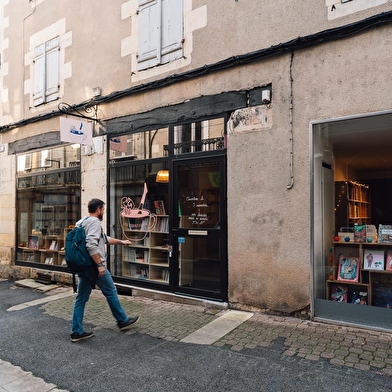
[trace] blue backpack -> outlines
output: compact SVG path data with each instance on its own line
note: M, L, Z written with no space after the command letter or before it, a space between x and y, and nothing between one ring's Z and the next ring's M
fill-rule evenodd
M79 225L75 227L66 235L65 248L65 258L68 268L73 275L73 284L74 292L76 292L76 285L75 274L81 273L85 272L94 266L94 262L88 252L86 248L86 236L85 231L82 224L88 217L86 217Z

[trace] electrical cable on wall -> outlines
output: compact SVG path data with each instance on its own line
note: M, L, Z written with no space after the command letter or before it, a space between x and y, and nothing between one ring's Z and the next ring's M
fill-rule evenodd
M350 24L325 30L306 36L301 36L286 42L245 54L233 56L215 63L204 65L204 66L150 82L145 83L133 86L120 91L116 91L104 96L96 97L72 106L74 109L78 110L98 104L108 103L126 96L155 89L162 88L170 85L202 76L208 73L221 71L236 66L244 65L284 54L288 52L312 47L324 43L342 39L359 34L368 29L379 28L392 23L392 11L388 11ZM0 133L19 127L51 118L62 114L61 111L53 111L53 112L42 114L12 123L0 126Z
M290 65L289 75L290 79L290 93L289 114L289 121L290 149L290 184L287 185L287 189L291 189L294 185L294 179L293 158L293 86L292 67L293 63L294 51L291 52Z

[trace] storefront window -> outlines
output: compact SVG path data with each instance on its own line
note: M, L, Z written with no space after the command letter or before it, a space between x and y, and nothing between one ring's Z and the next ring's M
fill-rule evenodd
M127 238L132 241L132 245L126 248L120 249L110 255L110 265L111 271L115 276L165 284L169 283L169 257L168 252L170 203L169 205L168 170L167 152L168 140L168 130L167 128L133 134L111 139L109 143L111 161L109 169L110 181L110 226L112 230L111 235L121 238ZM139 209L147 211L148 216L143 219L125 217L120 213L125 205L129 208ZM122 150L113 150L113 139L119 140L120 144L126 142L127 150L124 144ZM158 174L163 172L168 174L162 180Z
M223 206L225 198L224 160L226 119L219 118L174 125L158 129L111 137L108 144L109 156L109 232L111 236L130 239L133 243L127 247L110 247L109 268L117 283L131 284L185 293L213 298L226 299L227 291L226 220ZM130 216L132 211L140 210L140 217ZM124 208L129 212L124 217Z
M17 257L17 262L29 262L61 267L65 265L64 254L64 239L66 234L79 218L80 214L80 145L68 145L57 148L31 152L17 156L17 242L18 246Z
M346 119L313 125L314 170L313 205L313 291L316 316L360 324L389 328L392 304L392 210L389 198L392 188L392 163L390 151L392 147L392 139L389 125L392 117L391 113L372 116Z

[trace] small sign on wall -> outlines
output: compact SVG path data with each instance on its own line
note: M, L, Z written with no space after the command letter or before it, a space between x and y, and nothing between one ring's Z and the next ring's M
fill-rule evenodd
M272 112L270 108L265 105L261 105L252 107L236 110L231 117L232 123L233 132L237 133L242 132L246 132L262 130L270 129L272 126Z
M380 5L384 4L388 2L388 0L371 0L373 1L365 0L326 0L326 4L328 11L328 20L331 20L348 15L374 7Z

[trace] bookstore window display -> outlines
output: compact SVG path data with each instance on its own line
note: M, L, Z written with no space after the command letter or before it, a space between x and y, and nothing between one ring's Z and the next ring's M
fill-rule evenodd
M147 183L143 184L143 194L138 205L129 197L122 197L121 202L120 223L122 230L123 237L131 241L132 244L127 247L123 252L122 263L123 276L132 278L145 279L157 282L169 282L169 217L166 213L164 200L154 200L152 204L154 208L155 213L151 213L151 211L144 207L148 191Z
M118 137L119 145L115 147L110 140L109 149L110 163L109 168L111 195L109 204L111 235L130 239L133 244L128 247L118 250L110 255L110 268L113 275L129 279L140 280L169 285L169 210L168 183L157 181L157 173L161 170L167 170L167 164L168 128L164 128L156 130L137 133ZM128 207L133 206L149 212L145 219L126 217L121 214L124 202L128 202ZM145 163L146 159L150 159L149 163Z
M392 218L392 206L390 202L390 196L392 189L392 156L390 152L392 144L392 136L389 125L392 118L392 112L345 117L313 123L313 201L312 208L313 218L312 265L313 279L312 284L313 304L313 313L315 317L360 325L391 329L392 287L391 255L392 247Z
M38 263L42 265L62 268L66 267L64 250L65 236L80 216L80 145L67 145L62 147L49 150L37 151L17 156L17 194L18 204L17 263Z
M132 243L130 246L121 249L122 254L116 254L113 267L115 275L138 280L146 280L159 283L168 284L169 280L169 226L168 203L167 186L160 184L149 184L148 191L146 199L143 204L143 209L149 210L150 214L142 219L125 217L120 214L117 214L119 221L115 222L117 230L121 228L120 236L125 239L130 239ZM140 193L143 188L143 184L133 184L132 187L140 189L139 191L129 191L128 194L132 194L136 192ZM135 196L135 206L142 202ZM113 210L119 210L119 205L117 208L113 207Z
M392 226L379 224L378 231L375 225L371 225L371 212L370 189L369 185L353 181L337 181L335 185L335 225L336 235L331 250L332 254L329 259L330 264L327 268L326 299L339 302L388 308L392 308Z

